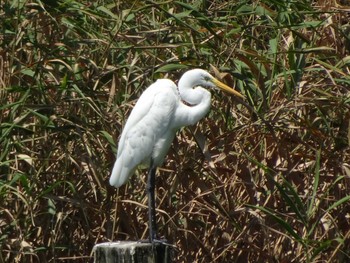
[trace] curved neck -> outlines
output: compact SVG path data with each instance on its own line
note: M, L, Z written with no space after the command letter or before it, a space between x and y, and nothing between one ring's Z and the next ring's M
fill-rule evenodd
M195 105L200 103L200 94L197 95L195 87L195 83L191 83L194 82L190 80L183 77L179 80L178 87L178 89L182 100L191 105Z
M178 87L181 99L186 103L181 102L177 111L177 117L179 126L193 125L205 116L209 112L211 103L211 93L205 89L201 87L194 81L187 81L182 78L179 82Z

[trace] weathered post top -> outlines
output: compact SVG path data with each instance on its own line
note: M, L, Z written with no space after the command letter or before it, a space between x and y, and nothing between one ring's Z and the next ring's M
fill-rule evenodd
M96 244L93 249L94 255L94 263L117 263L121 262L126 263L171 263L172 246L164 243L159 242L151 243L145 243L137 241L118 241L116 242L108 242L104 243Z

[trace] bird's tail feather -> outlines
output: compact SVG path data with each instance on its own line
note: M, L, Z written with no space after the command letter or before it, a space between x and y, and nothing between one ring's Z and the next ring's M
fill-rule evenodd
M132 171L123 165L122 158L118 158L116 161L112 171L112 173L109 181L110 185L111 185L117 188L125 184L129 177Z

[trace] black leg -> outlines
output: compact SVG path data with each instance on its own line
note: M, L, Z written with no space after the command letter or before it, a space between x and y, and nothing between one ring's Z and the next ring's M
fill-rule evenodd
M150 234L149 238L151 243L156 239L157 226L156 225L155 204L155 183L156 167L153 166L153 161L151 161L151 163L148 175L147 187L148 199L149 219L149 234Z

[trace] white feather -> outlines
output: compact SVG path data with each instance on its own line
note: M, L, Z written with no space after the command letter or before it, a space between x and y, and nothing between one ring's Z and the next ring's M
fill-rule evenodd
M110 179L110 184L116 187L123 185L134 172L139 164L144 163L149 165L152 158L153 165L157 166L161 165L165 156L168 151L176 132L180 127L193 124L197 122L206 115L210 108L210 104L211 96L210 92L199 86L212 87L218 86L223 88L227 91L239 96L241 95L215 79L206 71L199 69L195 69L186 72L179 81L179 90L177 90L175 83L167 79L162 79L158 80L143 92L131 113L126 123L119 141L117 157ZM183 99L187 104L182 103Z

